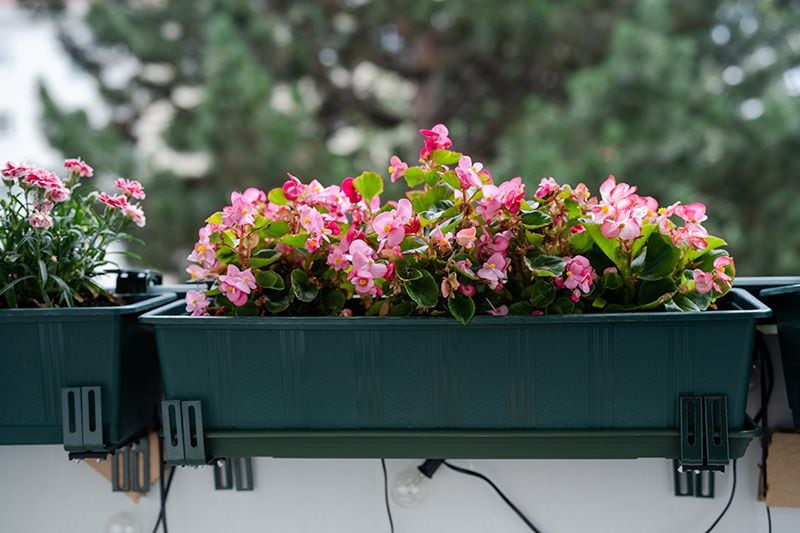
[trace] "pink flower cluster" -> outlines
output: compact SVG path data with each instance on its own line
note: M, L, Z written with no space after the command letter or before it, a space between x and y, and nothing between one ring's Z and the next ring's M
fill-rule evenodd
M590 293L597 274L586 257L578 255L571 258L565 257L566 264L563 277L556 278L555 283L558 288L565 288L571 291L570 299L574 302L578 302L582 294L586 295Z
M424 160L428 158L434 150L441 149L446 149L452 146L452 141L449 137L449 130L444 124L437 124L430 129L422 129L418 131L425 138L423 147L420 152L420 158Z
M90 166L79 157L77 158L66 159L63 164L65 169L79 177L92 177L94 172L93 168Z
M714 260L713 265L714 268L712 272L705 272L700 269L693 270L693 277L697 292L704 294L714 291L719 295L731 289L733 278L727 270L734 271L734 262L732 258L728 256L720 256Z
M115 181L115 186L122 194L113 195L103 192L98 195L97 200L101 203L112 209L118 210L125 216L129 218L139 227L144 227L146 223L146 219L142 208L139 203L134 204L129 201L129 197L143 200L146 196L142 184L135 180L128 180L120 178Z
M245 304L251 291L256 288L255 278L250 269L241 270L234 265L228 265L226 275L219 275L220 290L234 305L241 306Z

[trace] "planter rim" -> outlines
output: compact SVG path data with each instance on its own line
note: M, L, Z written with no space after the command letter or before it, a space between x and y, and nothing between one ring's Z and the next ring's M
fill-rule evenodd
M775 288L783 286L796 285L800 284L800 276L743 276L734 278L733 286L740 288L750 288L755 289L760 288L762 289Z
M51 308L26 308L0 309L0 318L28 318L51 317L78 316L84 317L89 316L112 316L139 313L157 308L173 301L178 297L175 293L165 293L147 297L139 301L130 304L119 306L95 307L73 307Z
M762 290L759 294L762 297L768 298L770 297L789 294L800 294L800 283L795 285L776 287Z
M296 329L300 328L333 329L348 327L360 329L386 327L462 327L451 317L311 317L307 316L241 317L191 317L183 311L184 301L177 301L139 316L142 323L163 326L178 326L191 329L230 328ZM566 315L514 316L495 317L489 316L476 316L466 328L489 328L580 323L641 323L715 321L736 318L754 319L770 317L772 310L745 290L733 288L729 293L733 303L738 309L696 312L648 312Z

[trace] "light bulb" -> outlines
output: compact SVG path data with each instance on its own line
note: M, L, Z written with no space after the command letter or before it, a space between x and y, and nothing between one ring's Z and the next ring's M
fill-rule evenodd
M142 533L137 520L134 515L128 512L118 512L111 516L107 521L105 531L107 533Z
M391 493L394 500L398 505L408 508L418 505L424 498L428 489L429 478L424 475L416 468L402 471L395 479L391 488Z

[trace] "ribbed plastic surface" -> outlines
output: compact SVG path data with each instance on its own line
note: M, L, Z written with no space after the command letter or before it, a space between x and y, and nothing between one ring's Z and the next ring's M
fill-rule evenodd
M793 415L794 428L800 429L800 285L771 288L761 292L762 299L772 308L778 331L779 343L788 399Z
M671 313L586 315L527 317L478 317L466 328L447 318L285 318L187 317L179 303L145 314L141 320L155 327L167 399L202 400L205 430L330 429L546 429L675 428L679 395L726 394L732 430L743 427L755 322L770 311L746 292L736 290L728 298L729 310L691 314Z
M159 397L157 357L151 328L138 322L138 315L174 300L174 294L149 298L127 306L68 309L22 309L0 310L0 444L57 444L62 442L61 401L61 387L101 386L105 439L107 443L119 442L147 426L150 421Z

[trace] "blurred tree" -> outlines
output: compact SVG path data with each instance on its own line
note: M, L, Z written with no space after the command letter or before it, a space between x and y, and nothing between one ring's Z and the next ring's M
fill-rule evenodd
M150 186L149 215L148 263L178 270L205 215L220 205L229 190L255 184L265 187L278 183L287 171L329 182L365 168L382 168L392 152L412 158L415 128L446 121L459 147L488 163L498 177L520 173L533 185L544 174L566 181L583 178L594 187L608 172L640 184L642 191L666 201L700 193L723 233L733 242L741 273L798 273L800 234L788 229L800 220L800 203L790 190L800 161L792 158L800 124L800 70L791 70L800 50L797 9L789 2L746 0L726 3L611 0L604 2L519 0L504 2L410 0L401 4L380 0L158 0L120 0L92 3L85 28L64 27L63 40L72 57L96 78L113 118L104 132L93 131L81 113L63 112L42 93L52 143L67 153L80 153L100 166L145 178Z

